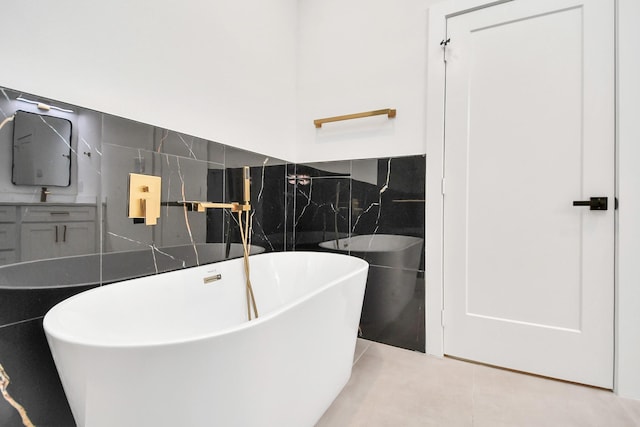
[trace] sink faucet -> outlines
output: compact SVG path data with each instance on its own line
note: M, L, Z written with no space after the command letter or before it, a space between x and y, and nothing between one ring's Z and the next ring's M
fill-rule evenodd
M49 191L47 191L47 187L42 187L41 189L40 202L46 202L47 200L47 195L52 193Z

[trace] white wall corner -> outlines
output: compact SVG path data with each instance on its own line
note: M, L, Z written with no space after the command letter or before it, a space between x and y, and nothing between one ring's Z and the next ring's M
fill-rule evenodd
M440 321L443 308L443 273L442 269L443 255L443 197L441 189L441 183L443 176L444 134L444 113L445 73L442 49L438 42L446 35L445 16L451 6L450 1L430 7L428 14L427 78L426 91L426 184L426 260L425 264L426 276L426 354L443 357L444 331Z

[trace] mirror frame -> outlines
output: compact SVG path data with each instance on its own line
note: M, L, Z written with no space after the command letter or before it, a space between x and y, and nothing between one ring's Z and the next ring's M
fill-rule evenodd
M73 125L70 119L50 115L46 115L20 110L16 110L15 115L13 128L12 151L12 177L11 182L15 185L38 186L45 186L68 187L71 185L72 164L72 143ZM26 117L26 115L37 116L43 120L46 125L53 126L45 120L53 120L59 122L67 122L69 127L69 133L64 135L60 134L57 129L53 129L57 136L64 140L68 148L68 152L65 150L62 156L66 158L67 164L64 169L66 170L66 179L63 184L63 179L56 179L47 181L48 177L53 176L58 171L55 164L53 164L54 159L48 158L37 159L32 157L19 162L22 164L26 161L31 163L34 168L38 168L45 170L54 171L54 173L43 173L43 180L40 182L34 177L33 181L26 180L16 174L16 167L20 165L16 163L18 138L20 137L16 134L20 117ZM48 140L32 140L34 144L39 145L48 143ZM38 150L37 146L33 150Z

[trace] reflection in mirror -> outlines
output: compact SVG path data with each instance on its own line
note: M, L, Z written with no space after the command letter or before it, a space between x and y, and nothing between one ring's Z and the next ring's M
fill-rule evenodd
M4 265L54 259L56 265L65 265L69 258L92 257L99 253L101 261L97 268L84 258L80 268L62 268L66 275L62 281L43 271L45 278L62 283L75 280L84 283L85 272L99 278L91 283L114 281L125 270L142 275L163 270L162 259L167 258L180 268L224 258L236 242L237 226L234 217L221 210L211 210L205 214L185 211L168 203L183 200L227 201L237 199L242 186L235 183L243 165L251 166L254 245L277 251L283 247L286 162L171 130L0 87L0 118L10 119L0 133L0 287ZM156 228L135 224L127 215L127 179L130 172L162 177L162 201L166 202ZM32 177L37 174L32 161L19 166L18 154L12 165L14 145L24 154L41 132L48 131L57 137L63 151L54 153L42 147L28 154L32 157L44 153L50 159L61 157L71 165L71 178L66 178L62 184L37 182ZM65 106L61 113L40 111L39 103ZM112 253L126 253L125 261L113 264L108 261ZM25 129L23 119L33 119L30 124L44 125L45 129ZM15 126L16 142L12 142L12 130ZM40 264L30 264L32 268L40 269ZM36 99L37 105L24 99ZM216 250L223 247L222 257ZM132 255L137 250L142 258Z
M71 170L71 134L72 126L70 121L65 119L21 111L17 111L14 120L13 145L12 182L15 185L54 186L66 187L71 184L70 174Z
M183 206L164 205L156 227L135 223L126 215L128 199L128 173L133 172L162 177L162 201L195 200L221 201L238 200L242 185L235 182L242 166L251 165L253 235L251 253L283 249L285 238L285 182L286 162L182 133L0 87L0 123L6 123L0 130L0 330L0 365L19 367L11 370L13 389L35 423L43 419L50 425L74 425L42 331L42 316L54 304L83 290L125 279L194 266L243 255L235 217L222 210L210 210L206 214L186 211ZM71 164L71 176L58 181L36 181L37 170L26 171L42 153L49 160L61 158L67 162L64 168L67 173ZM47 146L32 150L27 156L30 160L20 163L19 157L35 144L41 131L53 131L62 152L51 152ZM36 99L37 103L63 105L74 111L50 111L51 115L41 115L40 107L23 99ZM23 129L20 121L26 117L48 126L42 129ZM53 115L71 120L68 133L52 121ZM13 146L21 149L12 165ZM17 126L15 144L11 133L13 126ZM41 196L46 190L51 192L44 201ZM0 425L5 414L0 408Z

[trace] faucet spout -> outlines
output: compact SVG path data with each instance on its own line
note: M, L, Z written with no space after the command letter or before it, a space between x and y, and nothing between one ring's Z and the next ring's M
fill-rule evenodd
M220 203L199 201L181 201L176 203L186 205L191 211L204 212L208 209L229 209L233 212L243 212L251 210L250 197L250 168L247 166L243 166L243 202Z
M187 206L190 210L198 212L204 212L208 209L229 209L233 212L238 212L249 211L252 207L249 205L241 204L237 202L227 203L219 203L199 201L182 201L178 204L188 205Z

